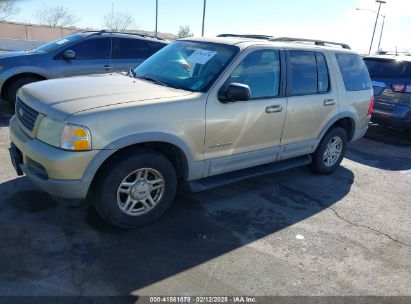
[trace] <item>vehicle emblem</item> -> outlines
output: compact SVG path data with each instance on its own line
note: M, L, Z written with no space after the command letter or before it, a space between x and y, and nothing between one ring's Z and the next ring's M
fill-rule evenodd
M20 108L18 112L19 112L20 116L23 116L24 114L24 113L23 109Z

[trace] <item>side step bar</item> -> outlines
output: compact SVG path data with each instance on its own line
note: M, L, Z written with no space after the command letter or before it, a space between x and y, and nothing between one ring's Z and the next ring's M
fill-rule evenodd
M187 190L194 192L198 192L222 186L237 182L251 178L270 174L288 170L294 168L310 164L312 160L311 155L302 156L294 158L259 166L240 170L239 171L231 172L209 177L203 179L192 181L187 182L186 185Z

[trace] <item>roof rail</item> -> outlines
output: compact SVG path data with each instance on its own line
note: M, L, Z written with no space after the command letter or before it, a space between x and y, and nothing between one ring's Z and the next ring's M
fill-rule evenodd
M374 54L376 55L388 55L401 56L399 55L404 56L411 56L411 53L410 52L398 51L379 51Z
M331 45L336 46L340 46L345 49L351 49L350 46L344 43L340 43L328 41L319 40L311 39L298 38L286 37L278 37L274 38L274 37L268 40L271 40L269 41L288 42L300 42L304 43L305 42L314 43L315 45L322 46Z
M143 34L132 32L127 32L113 31L103 30L95 31L91 30L88 30L84 31L80 31L78 32L85 33L94 33L91 35L100 35L105 33L112 34L122 34L133 35L143 37L151 38L160 40L165 41L165 39L159 37L153 36L147 34Z
M216 36L219 37L233 37L244 38L259 39L268 40L273 38L273 36L266 35L262 35L246 34L220 34Z

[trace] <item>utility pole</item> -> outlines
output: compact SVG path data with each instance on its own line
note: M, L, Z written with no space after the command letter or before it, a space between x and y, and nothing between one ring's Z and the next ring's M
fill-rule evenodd
M378 51L380 51L380 47L382 38L383 31L385 22L385 15L380 15L383 17L383 21L381 29L380 38L379 37Z
M158 33L158 0L156 0L156 10L155 25L155 37L157 37Z
M202 37L204 37L204 33L205 21L206 5L206 0L204 0L203 8L203 12L202 27Z
M377 0L375 1L380 4L379 5L378 11L377 13L374 27L371 41L369 51L369 55L371 54L372 46L374 38L375 33L378 20L380 13L381 5L386 3L386 1L381 0Z

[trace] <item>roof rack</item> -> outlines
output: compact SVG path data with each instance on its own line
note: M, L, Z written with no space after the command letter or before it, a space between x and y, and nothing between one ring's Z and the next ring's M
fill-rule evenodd
M385 55L402 56L411 56L411 53L410 52L396 51L379 51L374 54L376 55Z
M267 35L263 35L245 34L220 34L216 36L219 37L231 37L244 38L259 39L268 40L273 38L275 37Z
M286 37L275 37L277 38L271 37L273 38L269 39L270 41L287 42L300 42L305 43L303 42L314 43L315 45L322 46L331 45L336 46L340 46L345 49L351 49L350 46L344 43L340 43L328 41L319 40L311 39L298 38Z
M78 31L81 33L94 33L91 35L100 35L105 33L112 34L122 34L133 35L143 37L151 38L160 40L165 41L165 39L159 37L153 36L147 34L143 34L132 32L128 32L112 31L104 30L96 31L90 30L86 30L84 31Z

